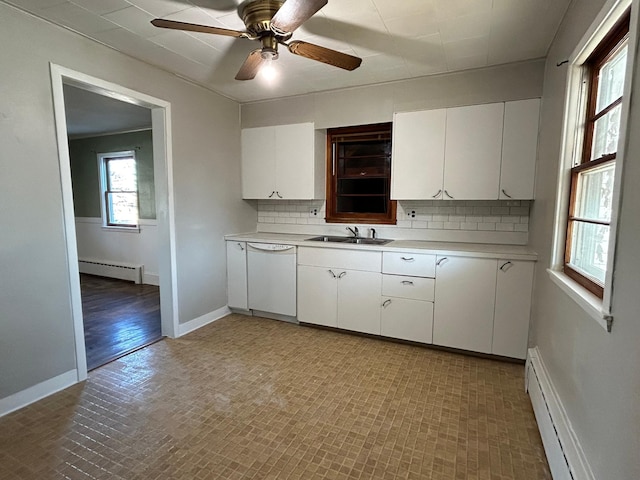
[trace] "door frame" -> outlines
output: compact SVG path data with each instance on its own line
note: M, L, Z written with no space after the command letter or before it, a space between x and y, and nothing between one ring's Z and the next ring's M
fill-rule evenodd
M63 205L63 218L67 256L70 292L75 343L77 377L79 382L87 379L87 368L76 234L72 184L63 88L63 84L71 85L91 92L150 109L152 118L153 153L158 241L161 326L163 335L174 338L178 335L178 311L173 180L171 122L171 104L164 100L58 65L50 63L50 69Z

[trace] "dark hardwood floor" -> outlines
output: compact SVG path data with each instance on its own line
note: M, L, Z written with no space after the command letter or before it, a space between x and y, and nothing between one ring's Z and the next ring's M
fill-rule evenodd
M150 285L139 285L126 281L89 275L81 274L81 284L85 339L88 369L94 369L162 338L161 331L159 287Z

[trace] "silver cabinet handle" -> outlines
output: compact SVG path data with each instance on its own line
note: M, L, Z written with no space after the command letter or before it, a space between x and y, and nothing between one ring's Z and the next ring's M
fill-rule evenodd
M432 195L432 198L437 198L441 195L442 191L443 190L439 189L436 194Z
M506 193L506 192L503 188L502 190L501 190L504 195L508 198L512 198L513 197Z
M449 197L450 199L454 199L454 197L449 194L447 190L444 190L444 192L448 198Z
M393 301L390 299L388 299L384 301L382 305L383 308L385 308Z
M275 193L275 191L272 191L270 195L269 194L268 198L272 198Z
M367 172L363 171L361 171L360 174L360 176L366 176L367 174Z
M412 281L406 281L406 280L401 282L403 286L404 285L414 285L414 282Z
M283 197L280 195L279 191L276 191L276 194L278 198L282 199Z
M337 278L335 274L332 270L328 270L328 271L332 276L334 279Z
M415 260L413 257L401 257L401 258L403 261L412 262Z
M347 272L344 271L340 273L337 278L341 279L344 276L346 276Z
M238 246L241 250L242 251L246 250L245 249L241 243L237 243Z
M510 261L505 262L500 268L501 271L505 272L514 264Z
M448 257L442 257L444 258L440 258L436 263L436 266L440 266L444 261L448 260Z

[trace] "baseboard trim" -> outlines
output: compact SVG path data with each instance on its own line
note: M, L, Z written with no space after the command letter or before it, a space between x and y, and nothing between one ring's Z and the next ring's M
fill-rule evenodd
M204 326L228 315L231 314L231 310L226 306L206 314L197 318L184 323L178 325L178 338L186 334L196 330Z
M526 385L529 393L551 471L554 480L596 480L578 438L570 422L563 404L545 366L539 349L535 347L528 350L526 373Z
M143 271L143 283L146 284L150 285L159 286L159 275L155 274L150 274Z
M76 369L73 369L50 379L44 381L33 386L4 398L0 399L0 417L20 409L48 396L66 388L78 382L78 374Z

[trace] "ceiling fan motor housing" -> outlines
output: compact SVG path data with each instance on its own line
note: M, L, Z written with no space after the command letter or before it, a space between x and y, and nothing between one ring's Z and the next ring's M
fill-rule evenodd
M246 27L248 32L257 37L270 36L274 35L271 29L271 20L275 14L284 4L284 0L254 0L241 7L240 11L240 15Z

